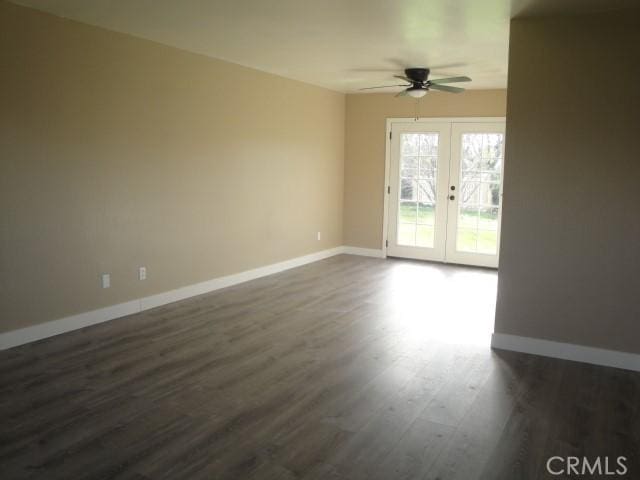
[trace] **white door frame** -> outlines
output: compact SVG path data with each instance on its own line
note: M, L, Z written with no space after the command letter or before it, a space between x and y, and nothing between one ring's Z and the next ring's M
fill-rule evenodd
M387 256L387 236L389 217L389 194L391 183L390 175L391 149L391 137L394 124L416 124L434 122L473 123L488 123L505 122L507 117L427 117L413 118L394 117L386 119L385 167L385 179L384 186L382 242L382 254L385 259Z
M388 241L387 254L393 246L392 255L404 258L443 262L446 250L447 220L448 209L449 169L451 148L450 144L451 136L451 122L425 122L399 123L393 123L394 134L391 140L391 156L389 176L389 184L391 188L387 196L389 200L388 213L390 226L398 222L398 208L401 203L400 196L400 168L401 164L400 141L402 134L409 133L437 133L437 159L436 196L433 200L435 204L433 232L433 243L432 247L401 245L397 242L398 229L387 229L387 236ZM415 198L420 203L419 198ZM393 164L397 161L397 165Z

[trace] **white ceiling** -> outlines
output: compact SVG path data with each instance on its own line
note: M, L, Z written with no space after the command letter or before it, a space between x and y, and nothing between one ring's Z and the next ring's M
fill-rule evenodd
M19 4L108 29L128 34L339 91L352 92L363 87L396 83L391 76L408 66L425 66L433 68L432 78L454 75L468 75L474 80L466 88L502 88L506 87L509 20L512 16L588 12L637 5L636 0L233 0L14 0Z

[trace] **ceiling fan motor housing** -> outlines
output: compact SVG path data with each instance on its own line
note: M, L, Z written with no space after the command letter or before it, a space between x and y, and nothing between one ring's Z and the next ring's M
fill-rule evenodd
M426 82L428 78L430 71L428 68L406 68L405 73L406 77L413 81L414 83L418 83L422 84Z

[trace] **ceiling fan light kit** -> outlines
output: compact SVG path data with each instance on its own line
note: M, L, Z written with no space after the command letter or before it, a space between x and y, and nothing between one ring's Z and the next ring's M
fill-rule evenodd
M421 98L425 96L428 90L423 88L414 88L412 87L408 89L407 90L408 95L414 98Z
M396 75L393 77L409 83L400 85L389 85L363 88L359 90L365 90L394 87L406 87L403 91L399 92L396 96L403 96L408 95L414 98L421 98L425 96L428 91L432 89L452 93L460 93L464 91L464 88L448 86L446 83L464 82L472 81L469 77L464 76L452 77L442 79L430 80L428 78L430 71L428 68L408 68L404 70L405 75Z

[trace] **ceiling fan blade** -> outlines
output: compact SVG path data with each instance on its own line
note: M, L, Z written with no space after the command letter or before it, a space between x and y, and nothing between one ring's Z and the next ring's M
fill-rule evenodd
M398 75L394 75L394 78L397 78L408 82L412 84L414 83L414 81L405 76Z
M395 95L395 97L406 96L408 91L404 90Z
M439 90L452 93L460 93L466 90L463 88L449 86L443 85L433 84L429 87L430 91L431 89L435 90Z
M364 90L377 89L384 88L403 87L409 87L412 85L384 85L386 86L382 86L368 87L358 89L360 90Z
M452 77L433 80L430 81L432 85L435 85L447 83L466 82L471 81L471 78L470 78L466 76L460 76L456 77Z

